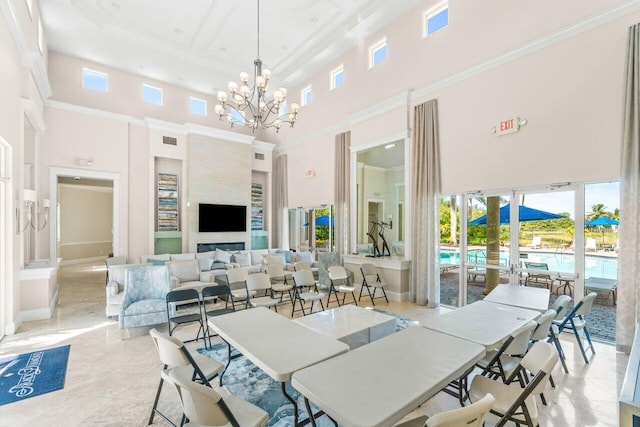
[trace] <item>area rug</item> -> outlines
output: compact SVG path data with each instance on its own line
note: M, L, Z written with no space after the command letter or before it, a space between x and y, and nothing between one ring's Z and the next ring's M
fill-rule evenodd
M280 384L266 374L246 358L241 357L232 361L223 378L223 386L227 392L250 402L263 409L269 413L269 420L267 425L271 427L284 427L293 425L293 406L282 394ZM198 353L227 364L227 345L223 343L218 343L208 350L203 348L198 349ZM304 404L304 397L287 383L286 388L288 394L297 400L300 420L307 419L307 413ZM377 309L374 310L397 318L396 332L416 323L409 319ZM316 419L316 426L321 427L335 427L332 422L326 415ZM316 413L319 409L312 405L312 410Z
M63 388L65 381L70 345L66 345L50 349L0 358L0 406L43 394Z

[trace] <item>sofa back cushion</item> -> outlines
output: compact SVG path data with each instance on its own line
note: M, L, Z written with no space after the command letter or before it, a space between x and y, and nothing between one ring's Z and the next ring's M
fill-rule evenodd
M289 250L278 249L277 252L277 254L283 254L285 259L285 263L290 263L292 262L291 259L292 252Z
M148 263L152 262L149 259L168 261L170 260L170 254L159 254L155 255L144 255L140 257L140 263L145 264L143 263Z
M198 281L200 277L200 273L198 260L192 260L172 261L167 264L171 275L177 277L180 282L194 281Z
M171 261L175 261L188 260L195 259L195 254L193 253L183 253L179 254L172 254L170 255L170 259Z
M214 262L213 258L198 258L197 260L200 272L201 271L210 271L212 266Z
M263 265L276 264L280 264L284 266L286 263L284 254L268 254L270 255L265 255L263 258Z

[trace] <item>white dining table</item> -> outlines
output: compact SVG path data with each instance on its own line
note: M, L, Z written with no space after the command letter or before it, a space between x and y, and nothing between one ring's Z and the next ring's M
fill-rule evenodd
M426 328L467 340L481 345L488 349L492 349L496 347L514 331L528 322L537 318L542 313L538 311L485 301L478 301L445 313L434 316L426 320L421 321L420 325Z
M533 310L540 312L544 312L549 308L550 290L545 288L538 288L507 284L498 284L483 300L483 301L496 303Z
M462 375L486 354L484 347L468 341L417 326L413 326L346 353L293 373L291 385L305 396L305 403L310 413L309 400L315 404L342 427L387 427L399 420Z
M207 323L222 338L272 378L281 383L281 390L284 395L294 406L294 424L299 426L297 402L286 392L285 383L291 380L291 376L296 371L349 351L348 345L326 335L303 326L291 320L264 307L258 307L210 318ZM231 362L229 358L225 371Z

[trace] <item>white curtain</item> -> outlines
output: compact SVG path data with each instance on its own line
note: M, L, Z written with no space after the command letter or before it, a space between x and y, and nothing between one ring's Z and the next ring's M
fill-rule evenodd
M334 225L335 234L334 238L335 244L335 251L340 254L348 253L349 249L350 221L349 215L350 207L350 130L349 131L336 135L335 146L335 226Z
M410 292L411 301L421 305L427 305L433 309L440 304L439 245L439 204L438 200L440 189L439 141L437 100L431 100L414 108L414 125L411 152L411 180L410 184L412 209L411 220L411 260L412 272Z
M273 224L274 228L275 239L272 239L277 248L289 248L288 235L288 219L287 215L288 195L287 172L287 154L282 154L275 159L273 185L273 194L274 216Z
M640 116L640 24L629 27L628 33L626 63L626 78L623 138L622 142L620 192L621 200L620 213L618 273L617 323L616 344L619 351L629 353L632 345L636 325L639 319L640 287Z

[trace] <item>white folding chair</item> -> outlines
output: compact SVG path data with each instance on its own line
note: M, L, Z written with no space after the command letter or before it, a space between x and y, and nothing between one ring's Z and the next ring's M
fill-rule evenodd
M566 315L564 319L560 321L557 320L553 322L558 325L558 333L562 332L566 329L570 330L574 333L585 363L589 363L580 333L584 334L591 352L595 355L595 351L588 331L586 325L586 317L591 311L593 303L597 295L595 292L591 292L576 304L572 311Z
M180 367L187 367L186 375L189 375L191 380L197 380L205 384L209 384L209 381L220 373L224 367L221 363L213 359L202 356L198 354L191 354L180 340L174 337L169 336L154 329L151 329L150 333L159 355L160 360L163 364L158 387L148 424L152 424L155 414L159 415L174 426L176 425L157 409L159 398L165 381L173 383L169 376L169 372L174 369Z
M430 417L424 416L419 417L397 425L395 427L461 427L459 426L479 427L483 426L486 417L496 399L491 394L487 394L486 396L476 402L466 406L456 409L439 413Z
M496 427L504 426L507 422L512 421L518 425L525 424L530 427L538 426L539 413L534 395L541 393L546 386L550 374L558 360L558 355L554 348L548 343L539 341L532 347L509 377L506 384L484 376L478 375L473 378L469 392L470 401L477 402L489 393L497 399L492 406L491 412L501 417ZM518 388L509 384L522 375L522 371L528 371L534 374L534 378L523 388Z
M219 394L210 387L191 381L188 371L178 368L171 371L169 375L179 394L184 414L189 421L185 426L204 427L224 427L228 426L239 427L264 427L268 421L268 413L256 406L238 397L231 395L223 399Z
M388 299L384 287L387 284L386 281L382 280L374 264L370 263L365 263L360 266L361 274L362 272L363 281L358 300L359 302L362 295L362 288L366 288L368 294L371 299L372 305L375 306L374 299L384 298L388 304ZM376 292L379 288L382 292L384 296L375 297ZM373 292L372 294L370 288L373 288Z
M483 369L482 374L495 379L500 377L505 383L509 374L515 369L522 358L527 353L530 338L537 324L536 322L532 320L510 334L510 335L498 349L489 351L476 365ZM524 384L524 378L520 378L521 384Z
M280 302L283 302L283 298L285 293L287 294L289 301L293 301L292 295L293 289L293 285L289 283L286 273L282 264L274 263L265 265L265 272L269 277L272 285L272 289L274 293L280 295Z
M249 292L246 286L246 280L248 276L248 270L241 268L234 268L226 270L227 281L234 299L234 301L245 301L245 308L249 307L248 299L256 294L254 293Z
M320 305L323 312L324 310L324 306L322 300L326 294L318 291L317 287L317 283L313 276L313 273L309 270L301 270L293 273L294 291L294 301L292 309L292 318L295 312L300 311L306 316L304 304L310 301L311 305L309 314L313 313L313 304L317 301ZM300 303L300 310L296 310L296 303Z
M345 267L336 265L328 267L328 273L330 280L330 286L327 304L327 308L331 301L331 294L335 296L338 307L345 303L345 298L348 293L352 295L353 303L357 306L358 304L355 298L355 287L349 285L349 279ZM342 303L340 301L338 297L338 293L343 294Z
M262 307L273 308L277 312L278 299L274 298L271 281L268 275L264 273L253 273L255 274L248 275L246 279L246 285L249 293L253 293L257 295L261 292L268 294L264 296L256 296L249 299L249 304L253 307Z

